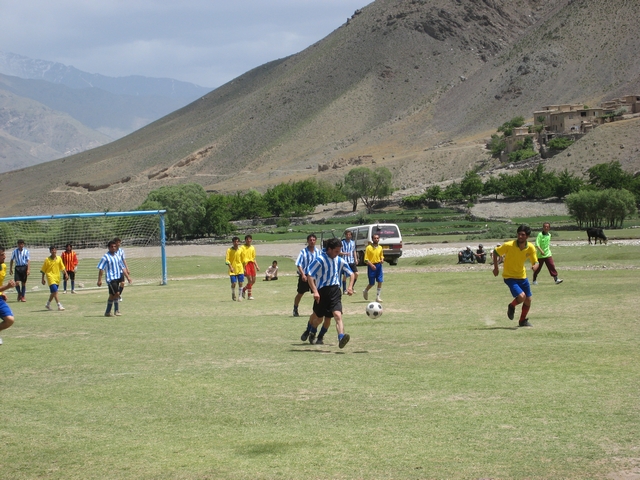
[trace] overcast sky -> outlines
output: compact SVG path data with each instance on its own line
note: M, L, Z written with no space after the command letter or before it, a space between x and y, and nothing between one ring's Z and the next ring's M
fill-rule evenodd
M0 0L0 50L39 59L63 63L87 72L113 76L138 75L173 78L208 87L216 87L261 64L299 52L327 35L344 23L357 10L373 0Z

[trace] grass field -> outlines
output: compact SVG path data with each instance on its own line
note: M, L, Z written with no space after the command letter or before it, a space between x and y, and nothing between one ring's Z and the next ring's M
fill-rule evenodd
M402 259L398 267L385 266L384 317L373 322L364 315L365 302L359 294L344 301L346 329L353 339L340 351L333 326L324 346L312 346L299 341L307 319L290 317L296 277L287 275L277 282L257 282L254 302L231 302L227 278L191 278L198 263L208 273L220 274L220 259L191 257L169 261L170 283L166 286L135 286L125 290L122 317L104 318L105 289L61 296L66 312L45 311L46 292L31 293L26 304L9 303L17 319L13 328L2 332L0 392L2 406L0 472L1 479L114 479L297 479L566 478L636 478L640 472L640 327L638 323L640 256L636 246L555 247L553 257L565 283L555 286L545 271L540 276L529 317L535 328L519 329L505 317L510 294L500 278L493 278L487 265L459 272L435 272L444 260ZM306 295L300 313L310 313L311 299ZM294 270L288 260L282 259L285 272Z

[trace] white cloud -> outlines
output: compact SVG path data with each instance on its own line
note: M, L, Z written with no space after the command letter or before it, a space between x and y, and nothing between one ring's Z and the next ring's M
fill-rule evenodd
M0 0L0 49L34 58L61 62L92 73L114 76L137 75L174 78L212 87L218 86L259 65L300 51L325 36L345 22L355 9L365 6L370 0L111 0L96 2L81 0L23 0L19 2Z

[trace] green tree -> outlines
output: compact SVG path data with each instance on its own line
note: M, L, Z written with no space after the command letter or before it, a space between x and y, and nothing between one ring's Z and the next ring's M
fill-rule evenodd
M580 178L573 175L565 168L558 177L556 188L554 195L559 198L563 198L572 193L578 192L584 185L584 181Z
M260 193L254 190L250 190L245 193L238 192L234 195L230 197L230 204L232 219L235 220L261 218L267 217L271 215L268 204Z
M498 177L492 176L483 184L483 195L495 195L496 200L499 195L503 193L504 186L502 180Z
M365 167L357 167L348 172L344 180L344 185L348 187L352 192L356 192L365 206L367 213L371 213L376 203L376 202L392 193L392 174L386 167L379 167L372 171Z
M207 197L205 190L200 184L191 183L187 184L162 187L149 193L145 201L139 209L166 209L166 236L179 239L193 235L197 235L202 221L206 214L205 204Z
M482 180L476 172L472 171L467 171L460 185L460 191L463 196L467 198L470 202L474 202L478 196L482 194L483 190L483 185Z
M425 195L426 199L430 201L435 202L442 200L442 197L443 193L442 189L439 185L435 185L429 188L428 188L424 195Z
M504 151L506 147L506 141L501 137L496 134L492 134L489 142L487 146L493 156L496 157L500 155Z
M574 141L568 138L564 137L555 137L548 142L548 147L553 150L563 150L567 148L572 145Z
M591 190L584 190L568 195L565 200L569 214L577 221L579 228L602 226L606 228L621 228L625 218L637 212L634 195L629 191L622 189L608 189L599 191Z
M230 206L231 202L229 196L218 194L210 194L205 203L206 214L200 225L199 232L202 235L224 236L230 233L235 229L230 222L232 218Z
M453 182L446 187L444 191L442 196L443 200L448 201L454 202L463 200L463 197L460 186L457 182Z
M588 181L589 184L600 190L605 189L614 188L618 189L630 187L633 179L632 175L622 170L620 162L616 161L595 165L587 170L589 180Z
M289 215L293 211L295 202L295 195L293 187L290 183L281 183L271 188L267 189L263 197L270 211L274 216Z

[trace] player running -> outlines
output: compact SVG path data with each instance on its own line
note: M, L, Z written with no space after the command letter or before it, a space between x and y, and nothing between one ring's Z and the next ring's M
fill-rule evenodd
M343 349L350 339L350 335L345 333L342 317L341 290L341 278L344 273L350 279L347 291L347 295L352 295L354 279L353 274L348 265L340 256L341 242L337 237L328 240L326 249L311 263L308 269L308 282L314 298L313 312L309 319L307 330L311 344L318 343L315 338L318 326L327 318L334 317L338 336L339 348ZM326 331L324 325L318 338L322 339Z
M298 276L297 294L294 299L293 314L294 318L299 316L298 307L303 295L311 290L307 280L307 267L317 258L321 251L316 246L317 238L315 234L309 234L307 237L307 246L300 251L295 263L299 277Z
M378 245L380 237L377 233L372 236L372 243L366 247L364 260L368 267L368 277L369 283L363 292L363 296L365 300L368 300L368 293L377 281L377 286L376 301L382 304L381 295L381 291L383 280L383 262L384 258L382 246Z
M252 293L252 287L256 281L257 271L260 271L256 258L256 254L255 247L252 246L252 235L246 235L244 244L242 247L242 260L244 271L244 275L248 284L242 289L242 298L248 297L248 300L254 300Z
M509 288L514 299L508 306L507 315L510 320L514 320L515 307L519 304L523 304L519 322L519 327L531 327L532 325L528 320L527 315L530 309L532 294L525 267L525 261L529 259L533 271L537 272L539 266L535 246L527 241L531 233L531 228L525 225L520 225L517 230L517 239L503 243L495 248L496 255L492 255L494 267L493 271L494 277L499 275L498 258L504 255L503 272L503 279Z

